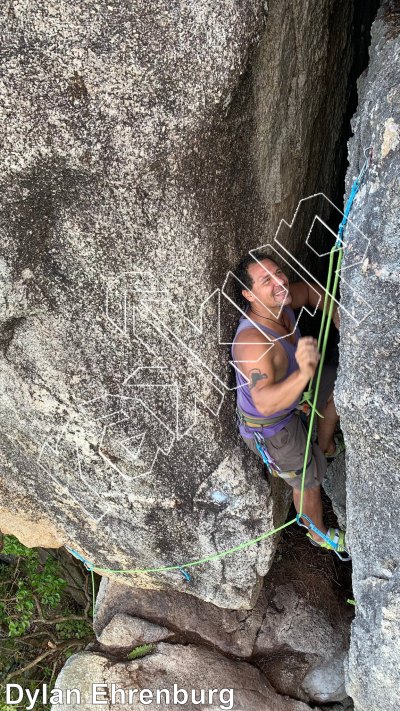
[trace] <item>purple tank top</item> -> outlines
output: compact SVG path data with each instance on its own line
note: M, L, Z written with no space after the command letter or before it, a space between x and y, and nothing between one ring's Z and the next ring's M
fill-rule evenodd
M270 337L272 342L279 339L279 342L284 348L288 358L288 365L286 373L282 380L286 378L298 369L298 365L295 359L295 352L297 347L297 343L301 335L298 327L296 325L295 334L295 344L291 343L288 338L284 338L272 330L257 322L257 326ZM237 393L237 406L250 417L256 417L265 418L265 416L257 410L253 402L246 379L237 369L240 365L235 368L236 375ZM262 434L266 437L271 437L281 430L290 420L296 407L302 397L300 395L290 407L280 410L270 416L275 417L287 414L287 417L272 425L261 427ZM235 361L233 349L237 337L243 330L247 329L254 328L254 322L250 321L246 316L241 316L232 346L232 359ZM252 438L254 433L255 429L239 423L239 431L244 438ZM295 316L293 311L289 306L285 306L284 309L290 320L291 325L295 328Z

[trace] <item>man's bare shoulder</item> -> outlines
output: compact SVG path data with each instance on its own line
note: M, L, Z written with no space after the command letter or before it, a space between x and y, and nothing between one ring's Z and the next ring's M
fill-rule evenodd
M256 361L262 357L270 358L270 353L275 350L273 341L265 334L256 328L255 327L246 329L239 334L235 340L234 349L234 356L235 360L251 361L252 360Z
M272 339L267 336L267 334L262 333L258 328L254 327L250 327L241 331L235 339L235 344L258 343L271 343Z
M287 366L287 355L283 346L279 339L277 340L268 336L255 327L251 327L240 332L235 340L233 348L233 361L237 363L243 363L242 369L245 371L252 367L262 367L269 372L270 384L274 382L272 371L276 372L281 375L281 370Z

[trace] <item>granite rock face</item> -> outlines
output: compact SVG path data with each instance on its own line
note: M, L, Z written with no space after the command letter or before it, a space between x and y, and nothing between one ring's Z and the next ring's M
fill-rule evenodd
M270 2L266 28L258 47L253 70L253 90L255 98L255 127L252 144L252 154L259 191L265 211L264 242L272 242L281 221L291 222L301 200L321 191L331 200L335 198L341 163L345 160L345 145L341 146L340 141L349 89L349 74L354 55L351 33L354 8L351 2L304 2L300 0ZM310 224L306 215L295 222L292 229L282 224L278 235L281 242L317 277L323 273L325 265L305 243Z
M372 164L353 207L346 240L351 249L344 250L345 277L342 281L342 320L340 374L336 392L346 444L347 494L347 533L353 559L354 595L357 603L355 620L353 624L348 671L348 692L353 698L357 711L393 710L399 707L398 691L400 683L399 636L400 609L398 523L399 499L399 459L398 455L399 425L399 381L398 377L399 307L398 289L400 265L398 246L400 215L399 171L400 165L400 18L396 3L383 2L373 26L369 68L359 81L359 108L353 120L354 137L350 140L350 165L347 178L347 192L364 161L363 148L373 145ZM349 316L356 303L355 292L369 305L369 312L364 320Z
M237 439L228 346L238 314L220 290L230 267L248 250L271 240L282 218L290 222L300 201L319 190L331 197L341 166L340 140L352 60L351 28L353 4L342 0L268 2L259 0L187 3L135 0L131 3L80 0L74 7L45 0L38 6L26 0L17 0L2 7L0 114L2 127L0 298L0 528L31 545L73 547L106 575L129 569L115 603L95 621L99 638L112 628L125 644L180 632L178 604L184 600L187 634L215 649L160 643L155 654L137 662L113 664L101 654L83 654L68 661L58 683L75 686L77 669L83 686L96 677L129 685L179 680L182 685L234 685L238 691L236 711L306 711L308 705L279 696L254 666L222 657L224 652L249 660L253 654L274 656L275 688L314 703L343 699L342 676L345 636L311 611L288 587L271 595L268 613L259 592L276 550L276 537L190 569L190 584L178 570L145 572L215 555L282 523L288 510L288 489L264 479L260 464ZM386 1L374 26L370 68L360 83L360 107L354 123L348 186L363 162L362 147L374 144L374 162L355 204L346 238L355 245L345 256L346 278L342 280L342 371L336 390L346 439L348 536L353 554L357 611L350 654L348 688L360 711L397 708L395 641L398 635L399 599L395 489L398 482L393 435L398 409L394 385L398 264L395 235L399 225L398 163L399 147L399 17L394 2ZM287 250L314 264L313 277L325 266L303 244L314 208L292 225L284 224L280 237ZM302 639L300 621L318 625L323 656ZM297 620L283 607L280 592L301 611ZM367 319L357 321L358 309L373 304ZM122 640L121 615L133 615L129 623ZM288 654L295 667L290 679L287 672ZM330 483L333 499L338 483Z
M72 656L67 662L56 681L55 686L62 690L78 687L81 691L81 704L56 704L52 706L53 711L73 710L88 710L98 707L92 703L92 680L96 679L96 683L107 685L106 701L113 708L112 685L126 691L126 698L118 707L124 710L132 708L147 709L150 696L145 697L145 704L139 701L139 690L149 690L156 701L156 690L167 689L170 695L167 704L165 692L157 705L159 709L181 708L183 703L186 711L195 711L200 708L216 711L222 709L233 709L239 711L310 711L310 706L277 694L257 669L244 662L236 662L223 657L214 651L197 648L191 645L185 647L160 643L154 653L136 661L112 664L106 657L88 652ZM179 700L173 704L174 684L183 691L175 697ZM129 704L128 689L137 690ZM201 690L205 692L203 703L199 706ZM211 689L215 690L210 701L209 693ZM193 704L192 689L195 695ZM123 699L120 693L117 699Z
M345 456L342 452L338 457L331 462L328 467L322 485L326 493L331 500L334 512L337 518L339 527L346 531L346 477Z
M39 7L23 0L2 9L2 75L0 110L4 129L1 183L1 373L1 505L4 509L3 529L34 545L70 545L101 569L153 569L207 557L267 532L286 517L288 497L278 491L274 502L258 461L250 461L239 443L234 423L228 346L218 344L217 298L207 303L203 311L205 326L199 337L199 310L236 258L236 235L258 233L259 207L241 151L245 144L251 107L242 90L242 78L251 52L264 26L264 9L261 0L177 6L175 2L94 3L83 0L73 8L47 0ZM252 604L273 557L277 539L271 538L257 546L193 571L190 593L223 606L243 608ZM170 572L156 575L136 574L133 580L145 586L180 588L181 573Z
M219 292L228 271L245 251L262 243L281 217L289 218L299 199L319 188L328 192L336 169L321 170L320 157L323 152L326 167L332 163L345 107L347 77L351 60L349 3L330 0L291 3L286 15L282 3L272 2L265 35L265 3L261 1L184 4L138 1L120 5L82 0L74 8L47 0L39 6L22 0L1 8L3 73L0 90L0 113L4 129L0 232L3 249L0 264L1 506L4 529L35 545L69 545L106 574L119 569L141 571L206 558L266 532L286 518L289 492L277 481L273 497L258 460L248 455L234 428L232 381L228 347L238 313ZM193 569L189 593L224 608L250 608L254 603L277 546L274 538ZM146 587L182 588L179 571L125 575L125 582ZM329 120L331 132L314 131Z

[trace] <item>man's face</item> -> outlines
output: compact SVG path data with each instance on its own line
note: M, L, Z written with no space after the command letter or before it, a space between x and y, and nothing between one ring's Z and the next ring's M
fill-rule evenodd
M247 290L242 291L243 296L255 306L262 304L276 312L276 308L290 304L292 300L289 290L289 282L287 277L276 263L270 259L264 259L257 263L251 263L248 268L248 273L253 282L251 287L251 291Z

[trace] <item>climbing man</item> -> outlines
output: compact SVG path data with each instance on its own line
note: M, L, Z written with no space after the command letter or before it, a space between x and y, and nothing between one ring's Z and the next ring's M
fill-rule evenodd
M240 434L251 450L267 462L270 473L283 479L293 488L293 498L296 511L300 513L302 475L307 433L299 405L303 392L314 375L320 358L316 340L311 337L302 337L296 324L293 310L307 305L323 309L324 291L317 285L310 286L305 282L291 283L277 263L269 257L247 255L236 268L235 275L246 304L245 316L241 316L232 347L232 355L236 370L237 388L237 410ZM323 370L316 408L323 417L318 417L318 443L311 442L305 475L302 511L326 537L338 545L336 551L346 553L344 532L328 527L324 524L320 487L327 468L327 460L336 457L344 448L343 440L334 434L338 419L332 394L336 373L336 367L326 366ZM307 535L313 544L332 550L332 546L314 531L310 530ZM339 323L336 304L333 310L333 322L338 329Z

